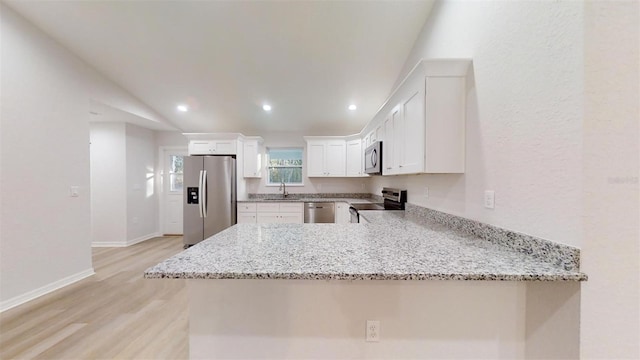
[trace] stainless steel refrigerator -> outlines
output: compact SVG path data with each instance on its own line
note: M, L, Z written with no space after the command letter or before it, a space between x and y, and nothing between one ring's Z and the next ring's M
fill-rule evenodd
M236 159L231 156L185 156L183 165L184 173L183 187L184 191L183 220L184 247L186 248L212 236L236 223Z

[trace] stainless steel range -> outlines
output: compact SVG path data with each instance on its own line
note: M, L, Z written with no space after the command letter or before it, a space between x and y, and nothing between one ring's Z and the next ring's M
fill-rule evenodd
M383 203L372 203L352 204L349 209L351 217L351 223L359 223L360 221L359 211L370 210L404 210L407 199L407 191L394 188L383 188L382 193L384 201Z

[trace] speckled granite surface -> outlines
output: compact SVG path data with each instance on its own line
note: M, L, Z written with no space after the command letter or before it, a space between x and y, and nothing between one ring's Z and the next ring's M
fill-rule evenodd
M342 201L348 199L364 199L371 200L371 194L367 193L299 193L289 194L286 198L279 194L254 194L248 194L248 199L237 202L250 202L273 201L297 201L301 202L308 201L317 201L321 200L326 201Z
M290 202L336 202L359 203L368 203L372 202L372 198L341 198L343 197L335 198L323 197L321 198L290 198L282 199L264 198L244 200L238 200L237 203L259 203L263 202L267 203Z
M474 235L481 239L489 241L498 245L505 246L514 250L547 262L550 262L567 270L579 270L580 266L580 250L574 247L549 241L476 221L438 211L410 204L406 204L406 212L415 216L411 217L418 221L433 222L442 224L454 230L458 230L468 234Z
M145 278L228 279L288 279L391 280L497 280L520 281L585 281L587 276L577 271L567 270L554 264L479 238L408 212L396 211L363 211L361 215L370 220L371 224L243 224L234 226L145 271Z

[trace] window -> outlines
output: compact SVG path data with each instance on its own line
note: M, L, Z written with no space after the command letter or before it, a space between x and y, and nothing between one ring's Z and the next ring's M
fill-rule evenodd
M302 183L303 148L267 148L267 171L268 173L267 184L279 184L283 181L287 184L300 185L304 184Z
M178 192L183 190L183 157L178 155L170 155L170 167L169 171L170 185L170 192Z

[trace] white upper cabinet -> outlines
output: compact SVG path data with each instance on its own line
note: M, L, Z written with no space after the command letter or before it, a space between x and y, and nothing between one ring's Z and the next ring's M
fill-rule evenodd
M238 151L237 146L241 143L242 135L237 133L183 133L183 135L189 139L189 143L188 147L189 155L237 155Z
M339 139L327 139L316 138L312 139L307 139L307 177L342 177L346 176L346 144L345 140Z
M463 173L465 169L465 116L466 72L470 65L470 60L422 60L410 73L392 95L380 112L386 114L382 121L383 135L383 175L413 174L420 173ZM380 125L376 125L371 134L376 133Z
M248 137L244 139L243 170L243 176L246 178L260 178L262 174L262 157L263 159L262 150L262 138L254 137Z
M234 155L237 153L236 144L236 140L190 140L188 148L190 155Z
M363 165L363 154L362 139L355 139L347 141L346 146L346 175L350 177L355 177L364 176Z

